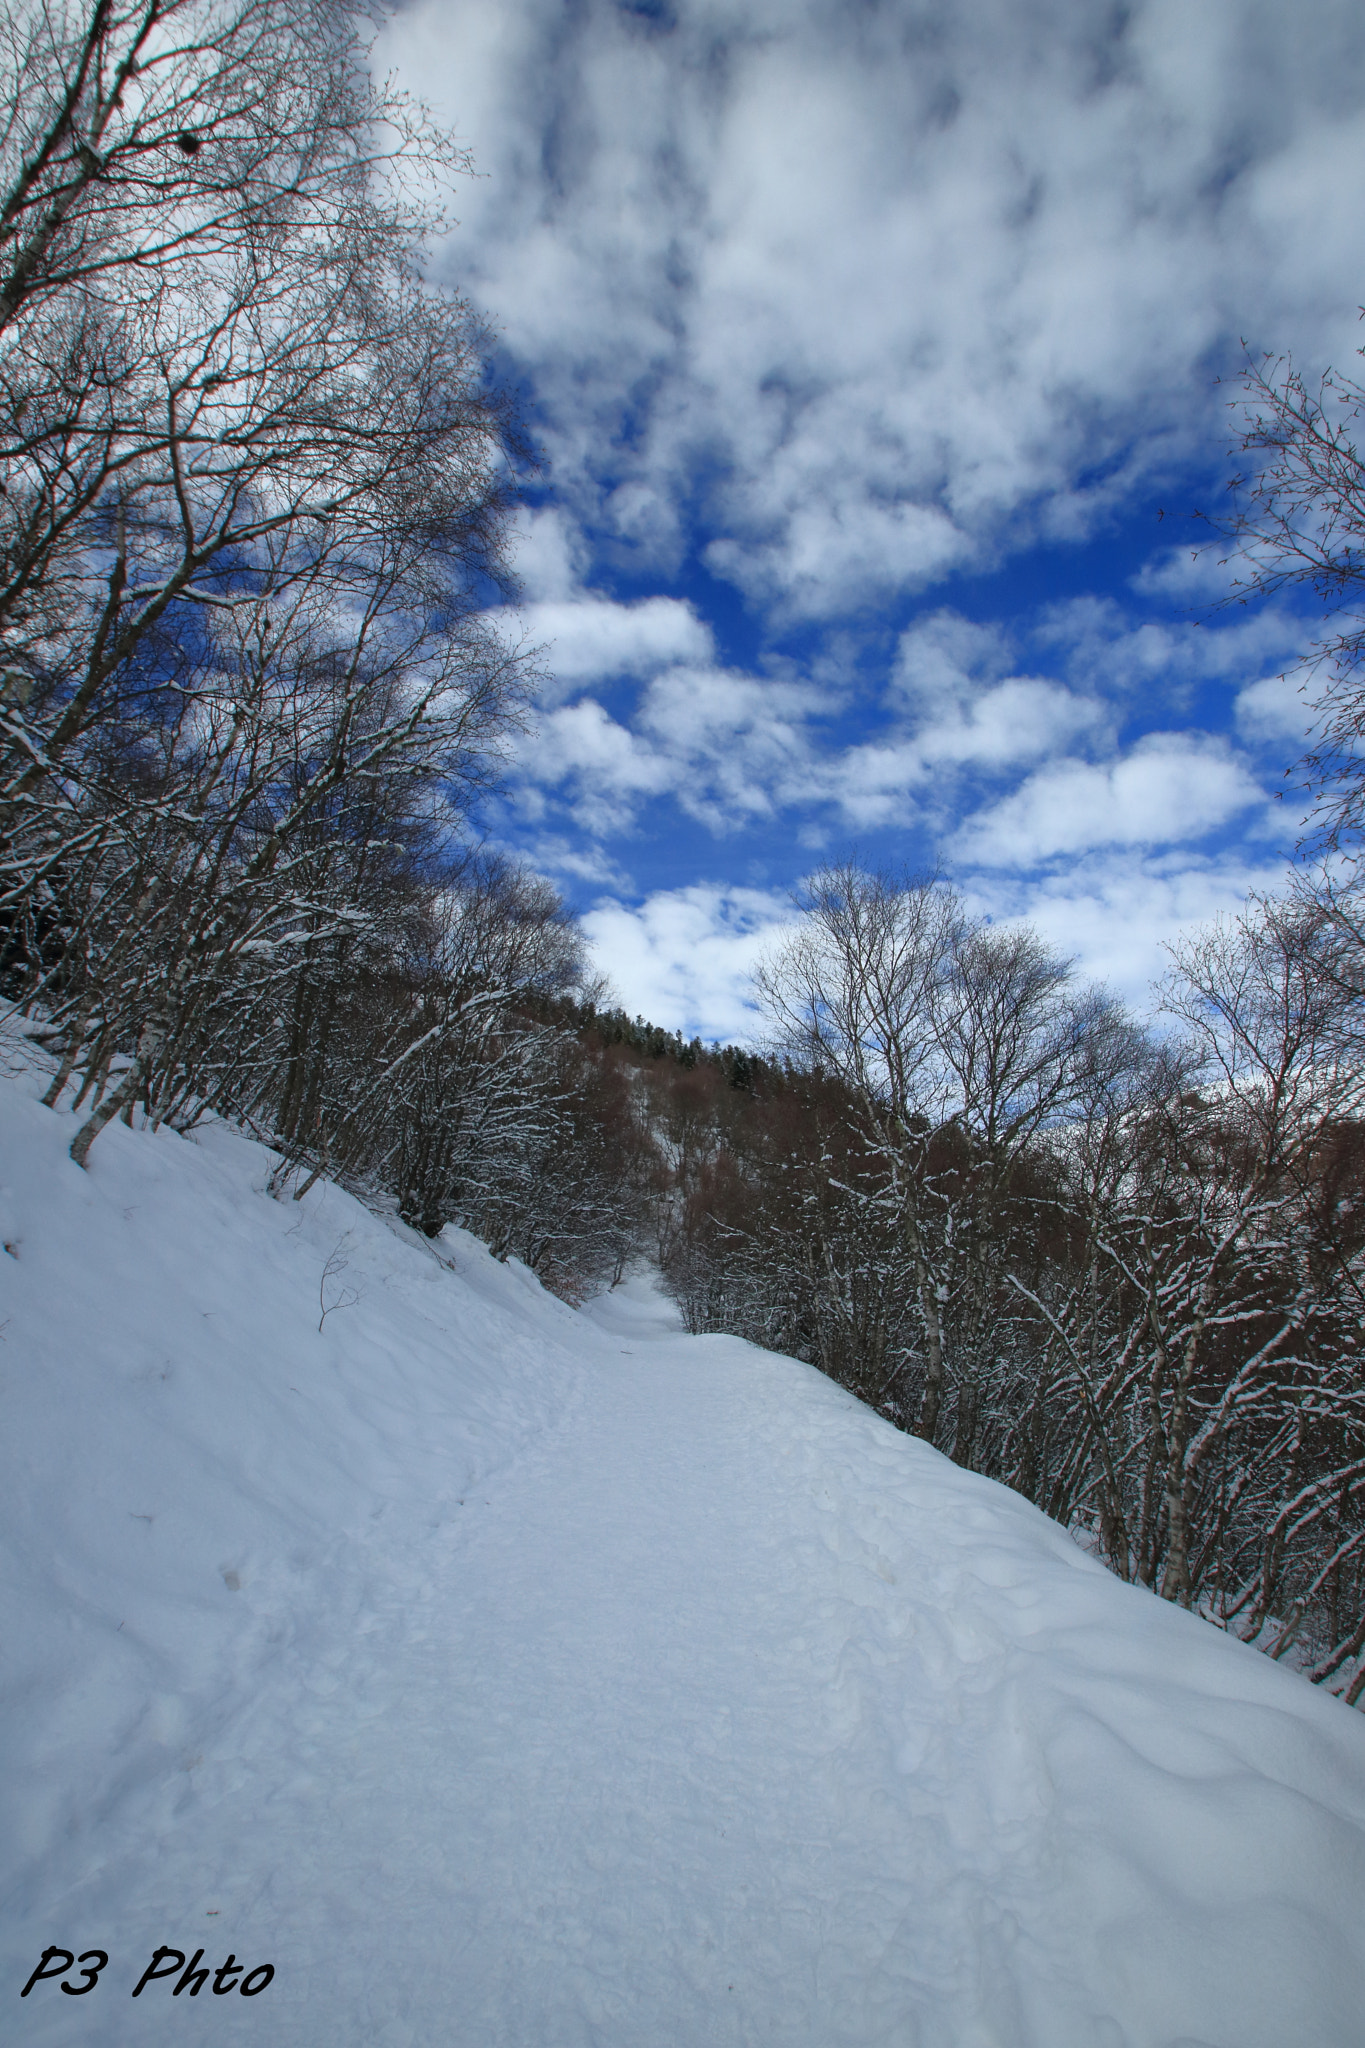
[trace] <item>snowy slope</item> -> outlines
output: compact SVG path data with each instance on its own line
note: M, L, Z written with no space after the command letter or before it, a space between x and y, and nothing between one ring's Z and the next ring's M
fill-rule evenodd
M39 1076L0 1089L0 1358L4 1424L0 2038L25 2043L248 2042L279 2048L676 2048L772 2042L787 2048L1359 2048L1365 2025L1365 1719L1196 1620L1116 1582L1025 1503L902 1437L809 1369L723 1338L687 1339L645 1286L574 1313L454 1232L437 1258L325 1185L297 1205L268 1198L269 1156L233 1134L105 1134L84 1176L63 1156L72 1121L38 1106ZM158 1946L277 1971L257 1997L131 1990ZM88 1995L22 1985L48 1945L111 1956ZM355 1293L317 1328L324 1263L340 1241L349 1262L322 1299Z

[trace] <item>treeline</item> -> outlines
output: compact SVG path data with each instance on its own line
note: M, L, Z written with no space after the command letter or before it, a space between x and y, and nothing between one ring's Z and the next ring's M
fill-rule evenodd
M615 1047L694 1060L698 1048L587 1008L582 938L552 888L514 863L471 849L470 815L530 697L534 671L487 623L512 584L504 546L520 453L511 416L484 376L485 338L466 305L421 283L422 239L443 225L433 200L464 159L418 107L373 81L351 15L324 0L94 0L88 6L19 8L0 51L10 112L0 148L0 989L54 1059L48 1102L79 1113L71 1154L80 1164L114 1117L189 1127L208 1113L236 1118L278 1148L277 1194L301 1194L321 1172L342 1177L431 1237L460 1221L576 1299L653 1243L662 1165Z
M525 658L488 631L489 600L508 587L504 528L518 453L508 413L484 380L482 332L466 306L420 283L421 239L441 224L429 197L462 159L422 111L372 81L349 15L321 0L101 0L86 7L19 9L3 47L9 113L0 158L0 985L58 1059L48 1096L81 1112L71 1154L80 1162L114 1116L189 1124L209 1110L240 1118L282 1148L281 1187L325 1170L364 1178L422 1230L474 1215L491 1238L534 1250L567 1132L580 1160L591 1151L571 1034L525 1026L517 1007L575 983L582 949L552 890L514 867L468 852L466 819L533 682Z
M745 1090L679 1074L660 1117L674 1179L662 1264L692 1330L730 1330L807 1360L964 1466L1004 1481L1074 1530L1122 1576L1195 1608L1358 1700L1365 1691L1365 1155L1359 934L1336 900L1263 902L1181 950L1164 990L1161 1029L1143 1030L1104 992L1084 988L1032 932L973 921L949 888L872 875L846 865L815 878L798 932L764 967L759 988L785 1061L757 1064Z
M1143 1030L1026 931L983 926L946 888L836 868L815 879L795 934L762 971L768 1052L702 1046L601 1004L575 923L542 879L470 845L469 816L534 683L525 657L488 630L491 602L510 589L504 527L520 453L469 309L420 282L429 192L461 159L419 110L374 85L347 17L322 0L103 0L15 13L2 53L11 114L0 152L0 990L54 1059L48 1102L79 1111L71 1152L82 1164L107 1123L234 1117L276 1148L279 1197L335 1174L431 1237L458 1221L574 1299L653 1258L695 1329L729 1329L808 1360L966 1467L1003 1479L1081 1535L1122 1575L1203 1612L1357 1700L1365 1690L1361 927L1343 881L1249 910L1178 956L1160 1031Z

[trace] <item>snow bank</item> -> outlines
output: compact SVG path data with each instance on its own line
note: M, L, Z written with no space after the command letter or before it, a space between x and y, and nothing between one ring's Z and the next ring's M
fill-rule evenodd
M190 1140L110 1129L82 1175L63 1155L73 1124L36 1103L42 1079L19 1073L0 1096L0 1382L8 1473L0 1500L5 1680L0 1838L0 1990L7 2038L25 2043L178 2043L192 2034L282 2048L565 2048L775 2042L825 2048L1354 2048L1365 2036L1365 1719L1197 1620L1116 1582L1025 1503L902 1437L809 1369L725 1338L688 1339L645 1286L573 1312L456 1232L434 1253L322 1183L299 1205L268 1197L269 1154L221 1128ZM276 1971L257 1996L135 1985L157 1948ZM46 1947L110 1956L88 1994L24 1984Z

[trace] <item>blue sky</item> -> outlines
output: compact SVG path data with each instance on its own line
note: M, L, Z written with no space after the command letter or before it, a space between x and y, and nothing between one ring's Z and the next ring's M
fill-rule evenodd
M1354 0L1295 10L1257 0L952 0L952 4L802 0L425 0L392 16L379 53L469 144L479 175L458 193L459 224L432 261L491 320L505 371L523 391L544 464L519 536L524 599L507 629L542 647L549 682L487 830L538 863L580 908L602 964L629 1008L704 1036L753 1037L747 975L803 875L829 855L945 870L992 917L1028 917L1080 964L1140 1004L1178 931L1275 882L1298 829L1283 773L1302 752L1308 714L1291 671L1313 631L1302 609L1232 605L1216 549L1192 559L1194 508L1216 508L1229 467L1230 398L1243 347L1291 351L1305 369L1353 365L1365 288L1365 45Z

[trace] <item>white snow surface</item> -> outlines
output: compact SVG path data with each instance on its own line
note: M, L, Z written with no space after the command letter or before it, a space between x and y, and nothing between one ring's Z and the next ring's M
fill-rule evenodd
M258 2043L271 2048L675 2048L758 2043L819 2048L1357 2048L1365 2038L1365 1718L1202 1622L1114 1579L1030 1505L898 1433L810 1368L725 1337L690 1338L644 1280L576 1313L457 1232L433 1251L324 1183L297 1205L266 1193L271 1155L222 1126L186 1138L110 1128L82 1173L65 1156L74 1121L37 1103L44 1076L20 1071L0 1091L0 1397L3 1401L3 1808L0 1812L0 2037L20 2043ZM158 1946L277 1971L257 1997L130 1990ZM45 1947L110 1953L92 1992L19 1991ZM339 1241L349 1262L323 1299L354 1293L317 1328L324 1264Z

